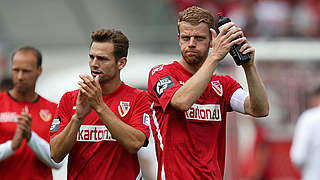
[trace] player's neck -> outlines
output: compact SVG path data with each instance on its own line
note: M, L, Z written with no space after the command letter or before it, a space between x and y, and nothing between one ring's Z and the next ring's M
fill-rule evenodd
M8 91L11 97L19 101L33 102L38 98L38 94L36 92L32 91L25 92L21 92L14 88L14 89Z
M188 71L193 74L195 74L200 68L202 64L198 65L192 65L188 64L185 60L182 59L179 63Z
M119 88L122 82L120 79L115 79L115 80L104 82L101 84L100 85L102 90L102 94L105 95L113 93L113 92Z

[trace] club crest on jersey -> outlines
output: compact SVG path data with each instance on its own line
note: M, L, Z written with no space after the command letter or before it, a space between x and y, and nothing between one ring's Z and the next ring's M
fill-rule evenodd
M40 116L43 121L48 122L52 117L52 115L49 110L45 109L41 109L39 113Z
M170 76L165 76L167 77L164 77L158 80L158 81L154 87L153 89L154 89L156 93L159 98L161 97L164 91L164 90L168 89L173 86L174 86L174 84Z
M124 101L120 101L120 104L118 106L118 111L121 117L123 117L129 112L130 106L130 102Z
M211 84L214 91L220 96L224 95L223 94L223 90L222 86L219 81L220 80L214 80L216 81L211 81Z

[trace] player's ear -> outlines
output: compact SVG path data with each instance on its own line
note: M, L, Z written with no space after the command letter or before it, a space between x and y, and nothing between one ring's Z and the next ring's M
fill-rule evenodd
M120 58L117 62L118 68L120 70L124 68L127 62L127 58L125 57Z
M39 77L42 73L42 66L40 66L37 71L38 71L38 75Z
M210 44L210 48L212 48L212 43L215 38L216 38L217 34L218 34L216 29L211 28L209 29L210 31L211 39Z

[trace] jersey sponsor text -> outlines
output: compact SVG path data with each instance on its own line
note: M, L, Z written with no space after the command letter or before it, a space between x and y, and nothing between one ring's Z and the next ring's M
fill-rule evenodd
M194 120L211 121L221 121L221 117L220 106L219 104L209 104L203 105L197 104L193 104L191 108L187 111L185 113L186 119Z
M111 134L107 128L103 125L81 125L77 135L77 141L87 141L91 142L108 141L116 141L116 140L112 138Z
M0 115L0 122L17 122L18 114L15 112L1 112Z

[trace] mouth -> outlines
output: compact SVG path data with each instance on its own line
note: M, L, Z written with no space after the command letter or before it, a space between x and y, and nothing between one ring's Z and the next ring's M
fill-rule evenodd
M91 75L94 77L98 76L99 75L104 74L100 71L91 71Z
M198 53L194 51L187 51L186 54L190 56L196 56Z

